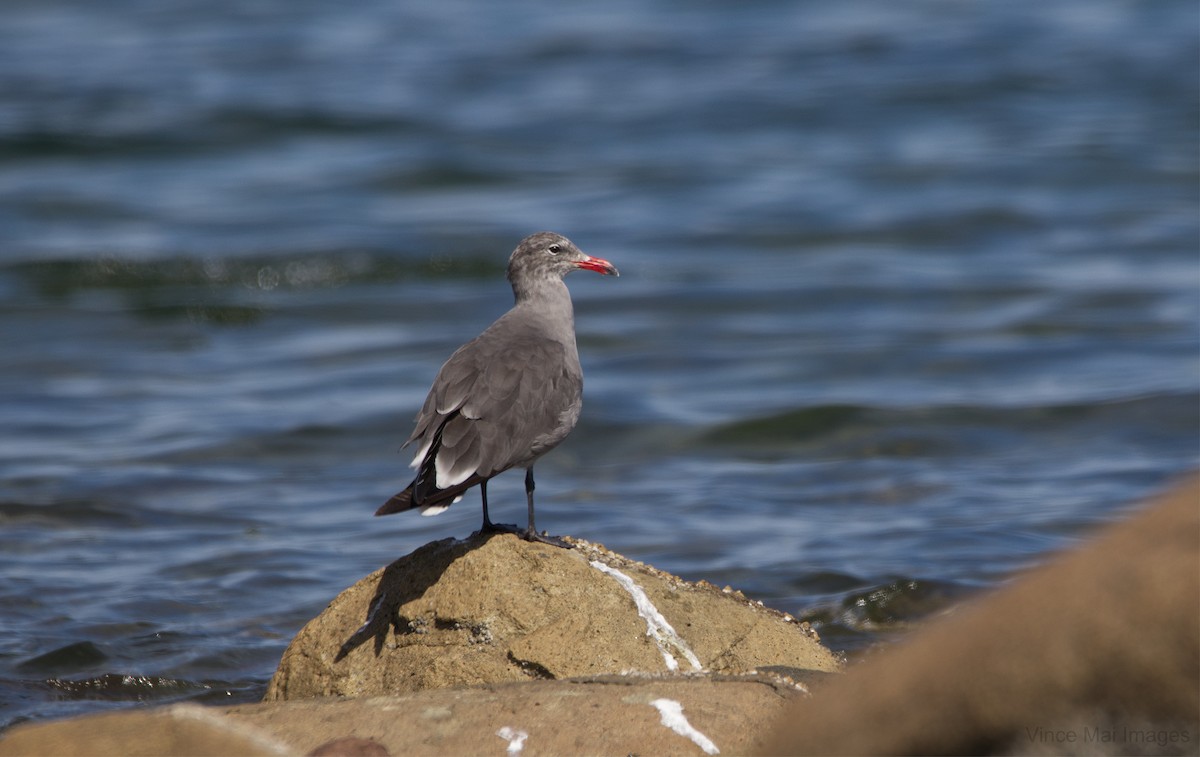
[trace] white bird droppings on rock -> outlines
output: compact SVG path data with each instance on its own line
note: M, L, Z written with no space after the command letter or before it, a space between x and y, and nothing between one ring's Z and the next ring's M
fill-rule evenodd
M528 732L507 726L503 726L496 733L497 736L507 741L508 745L505 752L510 755L519 755L523 749L525 741L528 737Z
M715 755L720 753L719 748L704 734L692 726L684 715L681 703L672 699L659 698L650 703L659 711L662 724L681 736L688 738L700 747L706 754Z
M650 600L640 586L624 573L597 560L593 560L589 563L595 568L610 576L630 594L634 601L639 614L647 623L647 635L653 638L661 653L668 669L673 672L678 670L679 664L669 648L673 648L685 657L695 672L704 669L694 653Z

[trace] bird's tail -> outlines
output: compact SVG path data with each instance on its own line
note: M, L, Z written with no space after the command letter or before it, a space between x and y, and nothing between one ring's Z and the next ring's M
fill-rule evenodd
M392 497L375 512L376 517L405 511L411 509L417 506L412 500L413 490L413 484L406 488L406 489Z

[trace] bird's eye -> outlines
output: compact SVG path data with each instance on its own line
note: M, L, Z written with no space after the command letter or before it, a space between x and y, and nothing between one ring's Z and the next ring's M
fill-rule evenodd
M556 255L560 253L562 248L560 244L555 243L548 246L548 251L552 254Z

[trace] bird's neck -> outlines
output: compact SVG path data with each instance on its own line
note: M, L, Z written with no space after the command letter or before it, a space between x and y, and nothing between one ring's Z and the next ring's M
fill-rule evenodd
M546 326L564 335L563 341L574 341L573 307L568 288L561 279L544 279L521 286L514 284L515 308L536 313Z
M531 281L523 281L513 282L512 286L515 299L517 305L533 304L540 308L571 310L571 301L569 292L564 282L559 278L539 278Z

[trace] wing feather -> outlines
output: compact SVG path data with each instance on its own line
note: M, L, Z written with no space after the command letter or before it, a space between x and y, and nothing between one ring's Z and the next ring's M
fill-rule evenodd
M575 425L581 405L582 379L575 346L551 339L535 328L502 319L482 335L457 350L440 369L407 443L418 443L420 452L412 464L419 470L413 489L413 506L428 508L448 503L462 492L464 482L474 485L512 467L527 464L558 444Z

